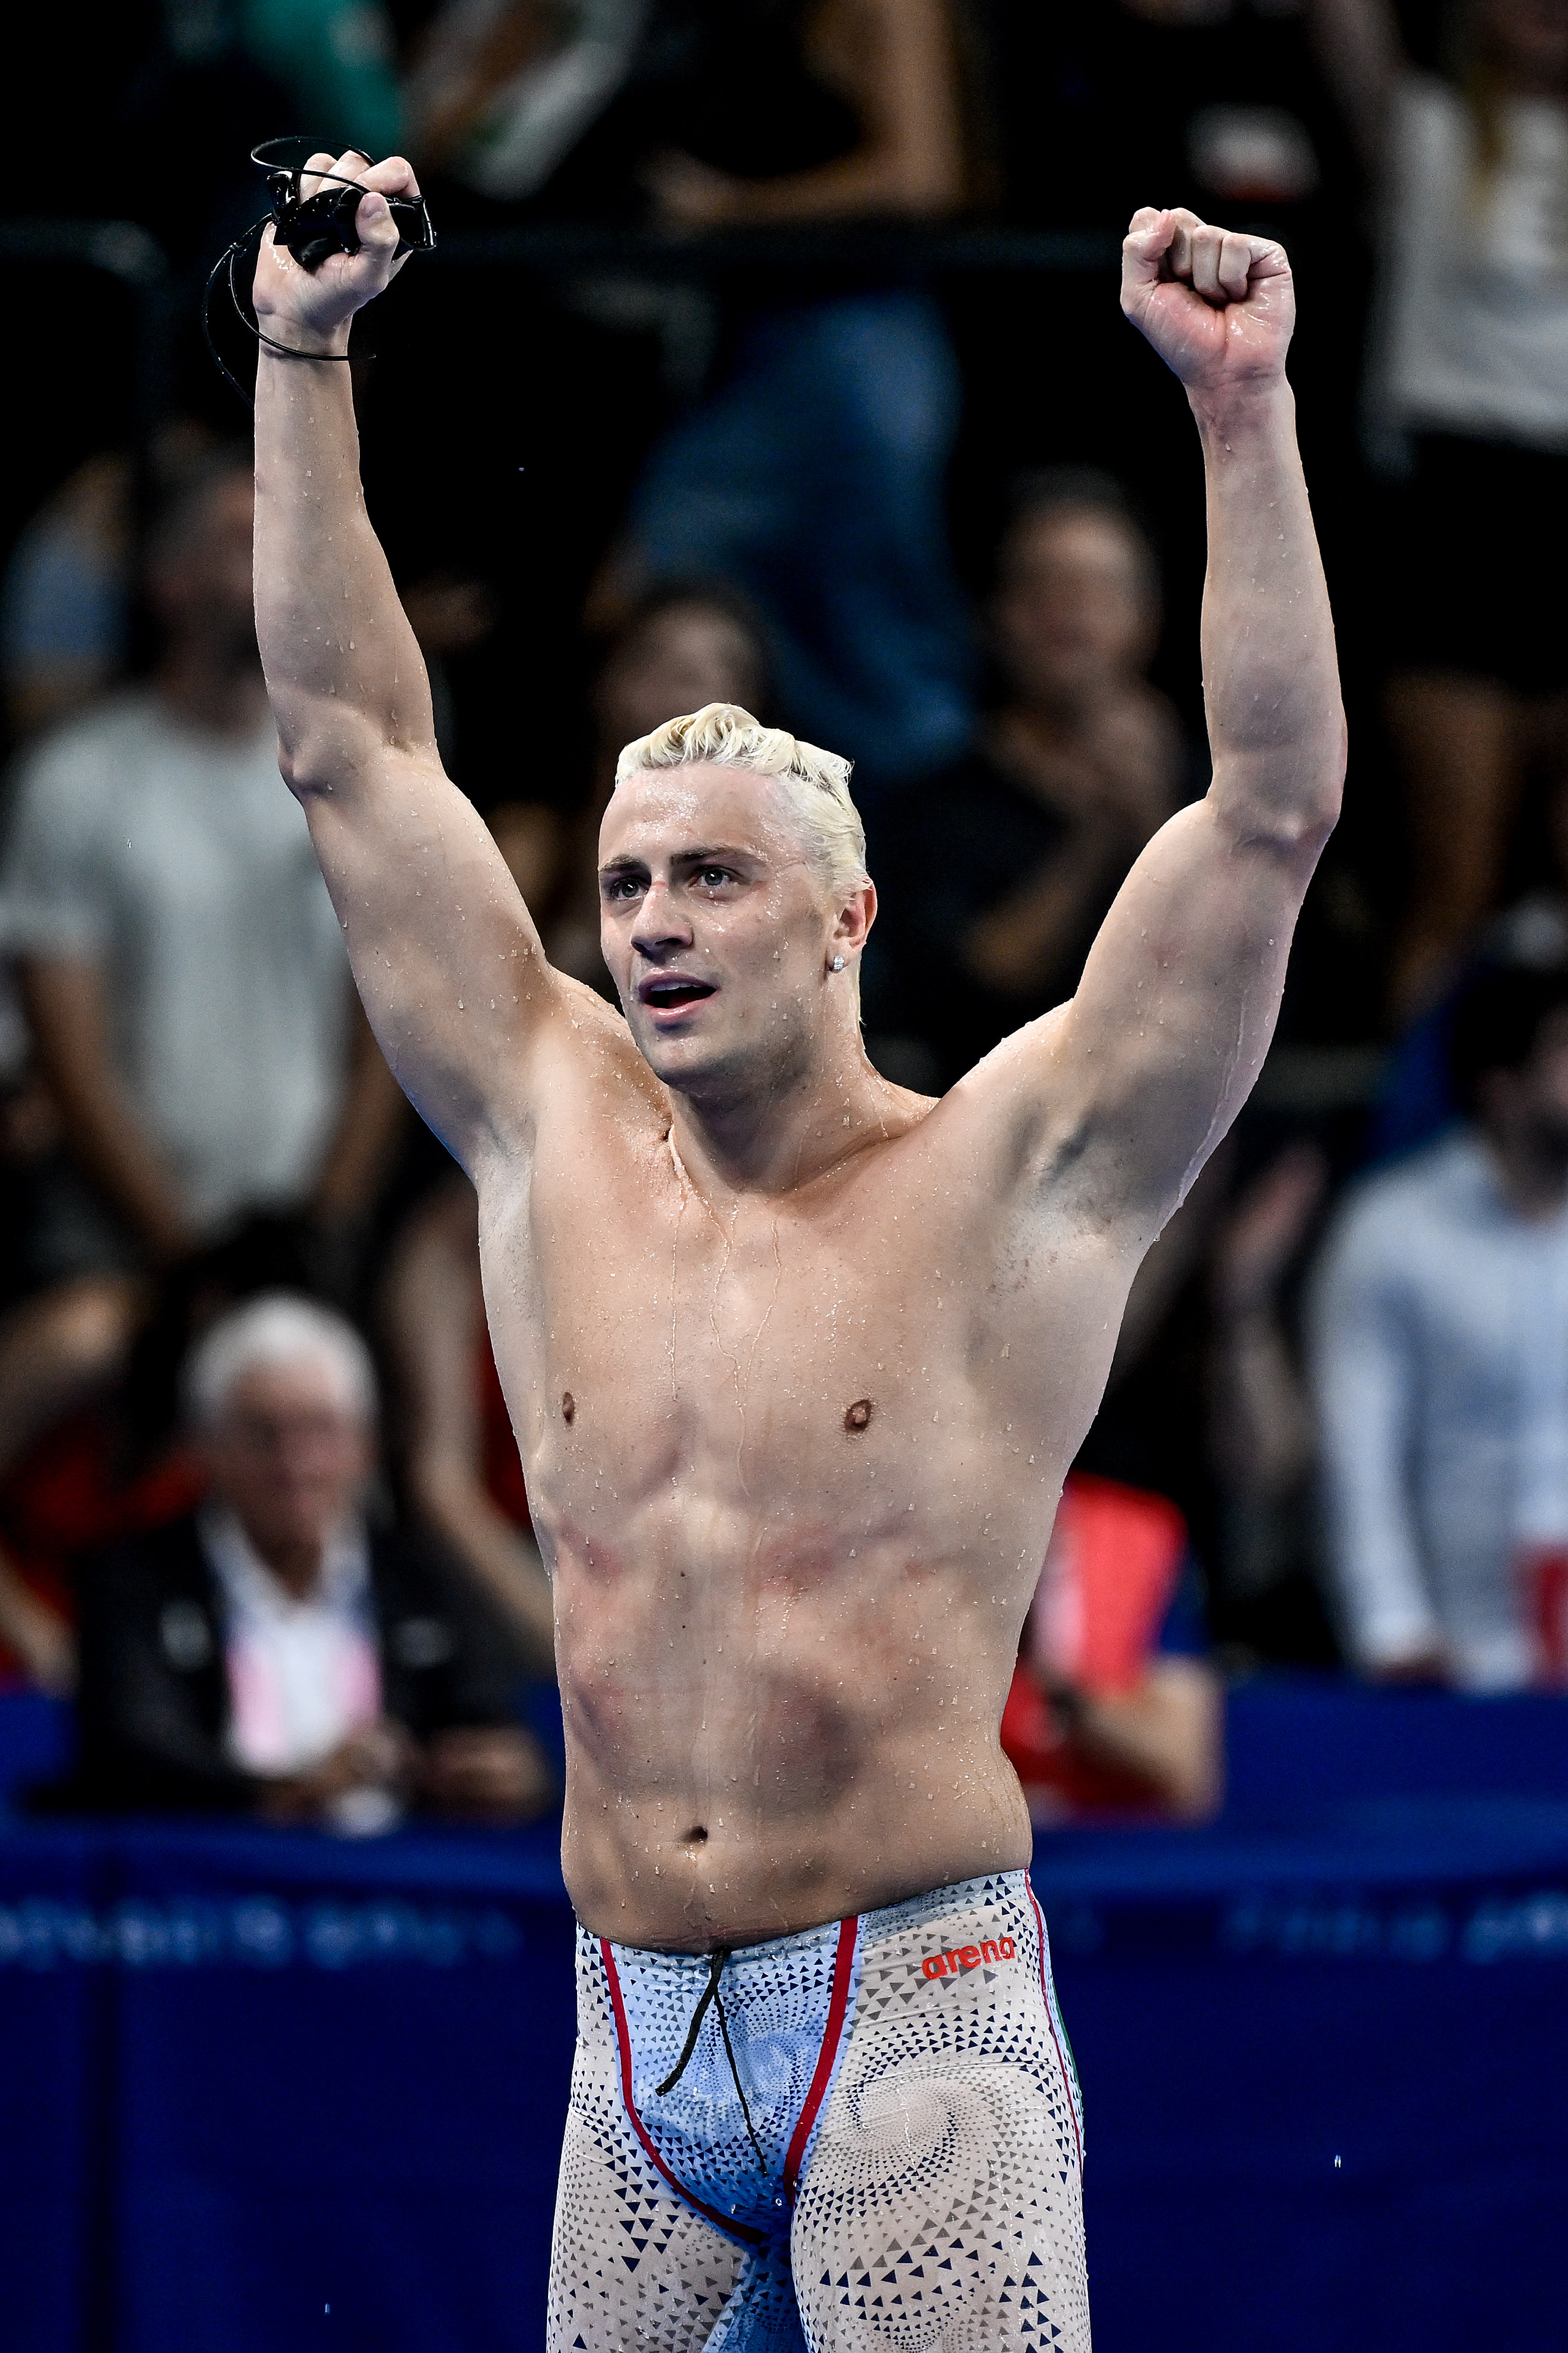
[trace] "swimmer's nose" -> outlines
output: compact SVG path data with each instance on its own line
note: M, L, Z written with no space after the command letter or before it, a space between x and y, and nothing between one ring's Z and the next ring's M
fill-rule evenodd
M635 953L656 961L674 947L689 947L694 938L690 923L663 879L656 876L650 882L639 906L631 942Z

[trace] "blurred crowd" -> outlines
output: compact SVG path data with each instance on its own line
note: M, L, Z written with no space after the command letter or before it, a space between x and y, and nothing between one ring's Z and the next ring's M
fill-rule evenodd
M10 758L0 865L0 1676L78 1696L79 1757L47 1804L225 1809L372 1831L410 1812L514 1821L555 1801L550 1599L484 1325L472 1189L402 1102L362 1016L299 810L281 785L250 610L251 496L240 413L199 355L196 296L212 259L263 206L248 145L287 128L416 160L447 257L409 267L357 376L371 502L432 673L444 755L493 829L557 965L610 993L598 949L594 847L620 745L677 712L730 700L853 757L882 912L864 968L867 1050L889 1077L934 1093L1067 995L1131 861L1207 777L1195 625L1203 534L1180 400L1115 332L1114 242L1136 204L1174 202L1286 241L1301 282L1296 378L1352 712L1352 812L1310 902L1278 1046L1254 1102L1149 1259L1041 1575L1003 1732L1041 1818L1108 1808L1197 1818L1217 1803L1222 1680L1272 1663L1483 1692L1568 1687L1568 656L1558 554L1568 525L1568 0L173 0L120 12L91 57L57 60L76 98L71 181L33 176L26 213L137 221L166 257L155 411L105 417L89 285L66 272L81 359L9 497L0 639Z

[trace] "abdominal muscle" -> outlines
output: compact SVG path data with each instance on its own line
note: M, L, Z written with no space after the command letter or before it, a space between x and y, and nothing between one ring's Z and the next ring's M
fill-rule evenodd
M627 1550L561 1529L555 1546L557 1643L569 1760L563 1859L570 1894L587 1929L634 1945L700 1951L759 1942L972 1876L1026 1865L1032 1842L1026 1805L996 1737L1026 1595L975 1599L973 1558L942 1567L912 1558L907 1536L837 1541L819 1525L781 1544L777 1527L730 1528L722 1559L689 1541L705 1515L687 1510L678 1552L673 1522L638 1527Z

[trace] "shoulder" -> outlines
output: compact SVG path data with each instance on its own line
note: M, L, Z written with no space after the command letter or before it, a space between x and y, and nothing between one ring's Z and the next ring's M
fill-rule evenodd
M923 1158L951 1155L964 1167L967 1184L1009 1188L1009 1180L1024 1181L1070 1163L1074 1150L1072 1105L1068 1088L1054 1089L1052 1082L1070 1009L1066 1002L1013 1032L976 1062L940 1099L910 1098L921 1105L920 1152Z
M662 1132L669 1124L669 1096L644 1060L619 1009L585 984L549 967L543 984L552 991L552 1017L541 1025L534 1053L546 1057L562 1051L570 1059L571 1084L549 1092L547 1102L572 1118L613 1108L618 1117L624 1117L629 1097L642 1105Z

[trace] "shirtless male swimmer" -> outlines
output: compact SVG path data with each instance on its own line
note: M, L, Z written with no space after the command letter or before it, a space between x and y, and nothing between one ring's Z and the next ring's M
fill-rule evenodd
M254 292L264 332L311 359L259 354L257 613L286 776L304 804L367 1008L393 1069L478 1187L487 1308L553 1595L568 1757L563 1868L579 1920L580 2034L560 2183L548 2327L551 2353L1088 2350L1079 2105L1029 1880L1030 1821L997 1726L1064 1475L1098 1406L1133 1271L1252 1087L1274 1025L1295 915L1338 807L1345 747L1331 624L1284 375L1293 289L1280 248L1171 212L1140 211L1124 246L1123 307L1186 386L1206 463L1209 550L1202 639L1214 779L1144 849L1105 923L1072 1001L1013 1037L934 1104L883 1082L861 1050L856 976L876 905L842 763L718 704L628 747L601 836L603 945L626 1015L552 970L485 825L440 769L424 670L361 498L345 346L351 315L387 286L396 237L379 193L359 204L360 251L308 274L267 239ZM384 193L413 188L409 166L347 154L334 167Z

